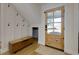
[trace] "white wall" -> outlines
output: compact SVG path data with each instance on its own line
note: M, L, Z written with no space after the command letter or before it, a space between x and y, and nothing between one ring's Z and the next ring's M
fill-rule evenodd
M38 33L39 31L38 36L38 42L40 42L41 44L42 39L41 41L42 37L40 37L40 33L41 27L40 29L41 19L41 9L40 11L41 7L40 9L40 4L35 4L27 3L29 4L25 3L24 4L20 3L22 4L13 4L17 7L17 11L18 10L22 13L20 14L24 14L23 15L28 21L30 23L29 28L29 34L28 32L29 36L32 36L32 27L38 27Z
M44 45L45 45L45 15L43 14L41 14L41 21L39 29L39 39L38 43ZM43 13L42 11L41 13Z
M38 27L39 28L38 31L39 32L38 35L38 41L40 41L40 35L39 37L40 31L39 33L40 29L41 17L41 13L40 8L41 10L40 5L41 4L29 3L21 3L17 4L12 4L16 6L17 10L19 10L21 14L26 18L24 19L27 19L29 24L31 24L27 27L29 27L29 34L28 32L29 36L32 36L32 27Z
M79 31L79 11L78 13L78 33ZM79 37L78 39L78 50L79 48ZM79 9L79 3L78 5L78 11ZM79 36L79 35L78 34L78 36Z
M79 22L78 23L79 19L79 4L74 4L74 40L75 38L74 42L77 43L73 46L75 46L76 50L76 54L78 52L77 48L78 50L78 46L75 45L78 44L77 45L79 44L78 39L79 41L78 36L78 30L79 24L78 26Z
M40 12L40 8L39 4L31 3L20 3L18 4L14 3L16 4L12 4L16 6L17 10L19 10L22 15L26 18L31 25L36 25L40 24L40 16L41 18Z
M78 9L76 4L67 4L65 7L65 38L64 43L65 43L64 47L64 51L71 54L78 54L78 22L77 24L78 20L78 13L77 15Z
M11 3L9 8L8 5L8 4L1 4L1 24L0 22L1 26L0 28L1 30L1 38L2 44L1 53L2 53L8 50L9 46L9 41L17 39L23 37L28 36L28 24L26 18L25 20L18 12L18 16L17 17L17 12L13 5ZM11 26L8 26L8 22L10 25ZM16 26L18 23L18 27ZM24 23L24 27L23 26ZM23 21L24 19L24 22Z
M59 7L66 4L61 3L43 3L45 4L41 4L41 11L43 11L54 8Z
M78 54L78 34L77 36L78 32L78 23L77 22L78 20L76 16L78 16L76 13L78 12L77 8L78 9L76 4L43 4L41 5L42 7L41 6L42 15L43 15L41 20L41 24L40 27L41 25L40 36L40 40L39 38L40 42L39 40L40 44L45 44L45 33L44 35L45 31L45 29L44 31L45 27L44 29L45 21L44 17L45 19L44 14L43 11L44 13L44 11L49 9L54 8L61 6L63 6L64 5L65 9L65 24L64 22L65 26L65 32L64 45L64 51L67 53L74 54ZM43 21L44 19L44 23ZM43 35L42 36L42 34L43 34Z
M78 11L79 9L79 3L78 5ZM79 26L78 27L78 33L79 31ZM79 16L79 11L78 14ZM77 18L79 19L79 17ZM79 22L79 20L77 21ZM77 24L79 25L79 23Z
M1 3L0 5L0 29L1 27ZM1 28L0 30L0 42L1 40Z
M0 5L0 24L1 22L1 3ZM0 30L0 43L1 41L1 29ZM1 53L1 48L0 49L0 55ZM0 27L1 28L1 24ZM1 46L1 43L0 45Z

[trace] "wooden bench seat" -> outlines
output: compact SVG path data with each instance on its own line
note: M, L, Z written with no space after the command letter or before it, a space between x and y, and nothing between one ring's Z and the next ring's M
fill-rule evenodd
M9 50L11 54L15 53L21 49L22 49L27 46L33 43L33 38L30 36L26 37L25 37L11 41L9 43Z

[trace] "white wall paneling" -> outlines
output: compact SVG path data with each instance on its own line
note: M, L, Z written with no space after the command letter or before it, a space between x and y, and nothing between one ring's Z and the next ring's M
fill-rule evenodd
M65 34L64 47L64 51L71 54L78 54L78 16L77 12L78 14L78 9L77 4L69 4L65 5Z
M1 38L1 28L0 31L0 55L1 53L1 41L2 43ZM0 29L1 27L1 3L0 5Z
M16 7L11 4L8 5L7 3L5 4L1 4L1 18L2 16L1 21L1 28L0 26L1 30L1 34L2 46L1 53L2 53L8 50L9 45L9 41L14 40L19 38L24 37L28 35L27 32L27 28L28 22L27 24L26 19L24 19L14 7ZM26 20L24 22L21 20ZM21 25L26 24L23 26ZM18 16L17 14L18 12Z

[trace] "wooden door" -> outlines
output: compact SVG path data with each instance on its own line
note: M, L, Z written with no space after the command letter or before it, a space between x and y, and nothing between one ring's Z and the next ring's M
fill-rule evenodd
M60 49L64 50L62 49L64 49L64 7L58 7L60 8L56 8L45 11L46 20L45 29L46 41L45 40L46 45Z

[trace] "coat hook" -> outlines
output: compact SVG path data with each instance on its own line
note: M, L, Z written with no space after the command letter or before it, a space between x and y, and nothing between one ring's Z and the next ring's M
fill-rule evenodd
M24 23L23 26L24 28Z
M7 25L10 26L10 24Z
M16 26L18 27L18 23Z
M9 3L8 6L9 7L10 7Z
M26 20L23 19L22 21L24 22Z
M17 15L18 17L18 12Z

